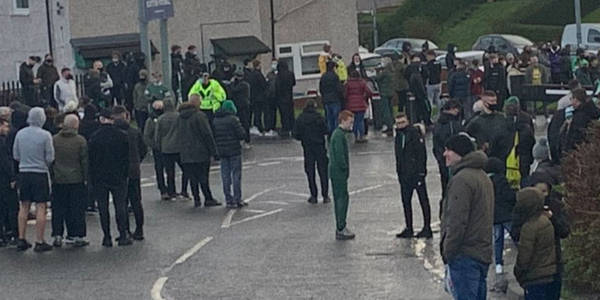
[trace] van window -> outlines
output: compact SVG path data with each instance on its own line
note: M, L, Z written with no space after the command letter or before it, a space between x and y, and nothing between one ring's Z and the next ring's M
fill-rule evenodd
M589 29L588 36L588 43L600 43L600 31L595 29Z

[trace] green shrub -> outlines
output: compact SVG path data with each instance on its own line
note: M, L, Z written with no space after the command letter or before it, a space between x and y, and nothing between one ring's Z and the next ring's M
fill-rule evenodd
M493 27L495 32L506 34L514 34L522 36L527 38L534 42L541 42L554 40L556 41L560 41L563 29L562 26L545 25L529 24L522 24L504 21L496 23Z
M600 125L597 121L588 131L588 142L584 143L566 157L562 164L566 180L566 200L568 209L572 222L572 234L564 243L565 280L573 287L589 291L600 291L600 240Z
M418 17L414 17L406 20L403 25L406 35L414 38L433 39L433 38L437 32L439 25L434 22L431 18Z
M526 11L522 19L520 19L521 23L563 26L575 22L574 5L574 1L570 0L543 0L547 3L540 5L541 1ZM600 7L600 1L596 0L581 0L581 13L583 17L587 14Z

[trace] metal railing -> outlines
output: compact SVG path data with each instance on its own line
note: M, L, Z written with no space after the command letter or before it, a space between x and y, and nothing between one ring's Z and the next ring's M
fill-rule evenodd
M21 83L17 79L12 81L0 82L0 106L8 106L11 102L16 101L24 102ZM79 75L74 76L77 92L78 98L85 94L83 79L84 75ZM41 90L41 85L34 85L34 99L36 103L44 103L46 99L42 99Z

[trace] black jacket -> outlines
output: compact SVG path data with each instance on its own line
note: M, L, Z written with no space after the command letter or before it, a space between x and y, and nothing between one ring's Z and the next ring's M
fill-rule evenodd
M486 154L490 157L494 157L498 158L502 161L505 161L512 148L513 142L513 134L512 129L504 114L496 112L490 114L482 113L470 120L466 127L466 131L471 136L475 138L480 148L485 144L487 144Z
M323 104L333 104L337 103L340 104L344 98L343 95L343 88L338 76L335 72L331 71L326 71L323 75L320 80L319 84L319 88L321 95Z
M34 79L33 66L29 66L26 62L24 62L20 65L19 72L19 80L22 86L27 87L33 87L34 83L33 81Z
M420 64L412 64L407 67L406 71L405 76L409 83L410 90L417 100L426 100L427 98L426 88L425 87Z
M140 166L147 153L147 147L143 139L142 133L137 129L130 126L129 123L123 120L118 120L115 122L115 126L120 129L127 134L129 143L129 168L128 177L137 179L141 177L141 173Z
M53 65L49 65L46 63L42 63L44 64L41 64L37 71L37 78L41 78L41 85L47 87L53 87L54 83L60 79L58 72L55 66Z
M183 62L183 68L184 78L191 81L191 78L196 79L200 76L203 70L202 64L197 56L189 52L185 52L185 58Z
M494 224L498 224L512 221L512 214L516 201L516 193L510 186L507 180L505 163L496 158L489 159L485 169L493 183L495 200L494 205Z
M4 136L0 136L0 190L5 191L9 186L10 182L15 181L15 177L14 166L12 157L8 148L9 147L8 143L8 138Z
M356 71L358 68L359 76L359 77L364 79L368 79L368 77L364 66L362 63L357 67L353 61L351 64L347 66L347 71L349 75L351 72L352 71Z
M422 133L417 127L409 126L402 130L396 129L395 146L396 168L398 177L401 182L413 180L417 180L424 177L427 174L426 163L427 158L425 142Z
M213 122L214 126L214 137L218 155L223 158L238 156L242 154L240 141L246 138L245 130L242 126L238 118L232 113L220 110L216 114Z
M289 71L287 64L284 62L280 62L277 67L278 71L275 84L277 101L282 102L288 102L293 103L293 88L296 84L295 76L293 72Z
M238 111L248 111L250 104L251 86L245 79L239 80L235 79L228 87L227 95L230 95L231 100L233 101Z
M191 103L184 103L179 108L179 115L172 126L166 138L171 141L180 155L182 163L198 163L209 162L211 158L217 154L216 145L208 119L204 113Z
M456 98L465 99L470 96L470 84L471 80L470 76L468 72L464 70L457 69L457 70L453 72L449 75L448 82L448 91L451 98Z
M528 176L530 172L530 167L534 160L532 152L534 146L536 142L533 124L531 116L525 112L520 111L518 116L508 116L507 118L512 129L512 138L514 142L515 131L519 133L519 143L516 150L519 157L519 163L521 176L524 178Z
M498 95L503 94L506 89L506 83L507 85L506 76L506 71L502 64L497 63L492 67L486 69L484 73L484 88L487 90L495 91Z
M307 108L298 116L293 131L293 136L302 143L303 147L320 146L325 146L325 137L329 132L325 120L322 115L318 113L315 109Z
M183 69L183 63L184 59L182 55L181 54L171 53L171 60L172 72L172 76L175 77L178 73L182 73Z
M440 63L435 61L436 60L432 60L427 62L427 64L425 64L425 69L427 73L427 84L431 85L440 84L441 82L441 77L442 67Z
M115 86L120 86L124 84L125 82L126 69L126 65L122 62L120 61L116 64L113 62L109 63L106 67L106 71L110 76L113 82L114 87Z
M448 72L449 71L454 70L456 67L454 63L454 58L455 60L456 55L454 51L455 45L453 44L448 44L446 58L445 56L445 60Z
M88 144L89 158L89 169L91 181L95 184L103 184L111 186L119 185L126 182L129 172L129 143L127 134L115 126L107 124L102 124L99 128L92 136Z
M245 70L245 79L250 86L250 103L261 103L266 102L266 95L267 83L265 78L261 71L257 70Z
M445 145L447 140L454 135L458 134L459 132L463 131L463 127L459 116L454 116L450 114L442 112L434 128L433 135L433 152L434 156L439 163L445 166L445 159L443 156L445 149Z
M563 129L561 133L561 151L564 153L574 150L577 145L585 141L586 131L592 121L596 120L600 117L600 113L592 101L587 101L578 108L574 110L571 124L567 126L563 126Z
M548 126L547 133L548 144L550 151L551 158L554 163L560 163L561 155L561 129L564 123L565 119L565 109L561 109L556 111L553 115L551 120Z

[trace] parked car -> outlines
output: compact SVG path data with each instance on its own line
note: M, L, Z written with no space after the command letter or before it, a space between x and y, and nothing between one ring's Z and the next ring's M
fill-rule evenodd
M519 55L523 52L523 48L527 46L533 47L535 45L530 40L524 37L516 35L504 34L487 34L479 37L473 46L471 50L476 50L485 51L489 49L489 47L493 45L498 53L505 55L508 53L512 53L514 55Z
M422 45L426 42L428 42L429 48L430 50L434 50L438 56L445 53L447 51L440 50L438 46L433 42L429 40L422 39L408 38L395 38L387 41L380 46L375 49L374 52L383 56L387 56L384 54L390 54L390 49L394 50L398 53L402 53L402 44L405 42L409 42L411 45L412 53L417 53L422 51Z
M581 23L582 44L582 48L594 52L600 50L600 23ZM564 27L561 43L561 47L565 47L566 45L570 45L573 50L577 49L576 24L569 24Z
M368 77L370 78L375 76L377 67L381 66L382 64L383 57L381 55L374 53L359 53L359 54Z
M461 59L469 63L470 63L474 60L478 60L481 64L485 51L477 50L470 50L472 51L468 51L456 52L456 57ZM437 56L436 59L437 62L441 63L442 67L443 68L447 68L445 58L446 58L446 54L442 54L444 55Z

